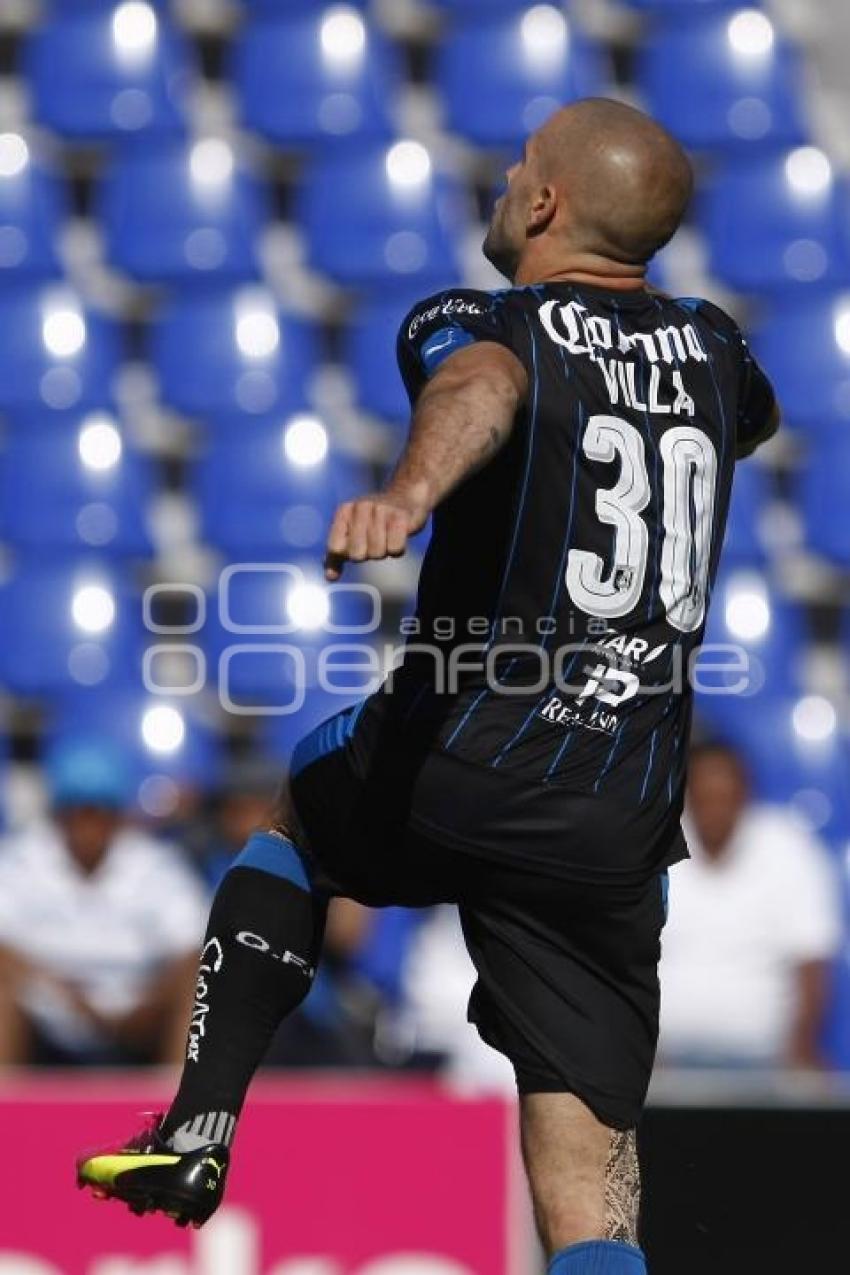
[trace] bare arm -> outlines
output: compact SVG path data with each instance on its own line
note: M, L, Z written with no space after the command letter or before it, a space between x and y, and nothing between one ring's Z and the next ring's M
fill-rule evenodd
M494 342L481 342L459 351L446 360L421 392L413 417L409 439L390 478L381 492L339 506L328 536L325 572L329 581L339 579L346 561L374 560L404 554L408 537L421 529L431 513L456 487L495 456L510 436L514 418L527 393L527 375L520 360L505 347Z
M826 1064L818 1043L827 1003L829 965L822 961L809 961L799 965L796 970L796 1004L793 1024L787 1052L787 1063L792 1066L807 1068L821 1068Z
M94 1007L84 993L70 981L61 985L70 1005L102 1034L120 1046L131 1049L152 1050L159 1061L168 1062L181 1061L183 1054L197 972L198 953L193 951L171 960L151 978L137 1003L128 1011L117 1013L104 1013Z

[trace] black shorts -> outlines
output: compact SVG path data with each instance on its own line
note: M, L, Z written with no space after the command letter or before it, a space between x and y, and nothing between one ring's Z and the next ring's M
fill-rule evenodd
M323 722L295 748L290 781L294 809L317 889L356 899L368 906L458 904L466 942L478 975L468 1013L483 1039L511 1059L520 1092L575 1092L609 1127L633 1128L642 1109L655 1055L659 1002L657 969L665 907L666 873L628 884L578 882L538 871L520 859L487 857L449 843L420 818L417 800L422 774L432 764L429 753L417 756L381 731L360 733L363 704ZM447 813L455 805L450 785L440 796ZM466 769L461 762L455 782L463 785ZM433 782L426 777L425 786L433 798Z

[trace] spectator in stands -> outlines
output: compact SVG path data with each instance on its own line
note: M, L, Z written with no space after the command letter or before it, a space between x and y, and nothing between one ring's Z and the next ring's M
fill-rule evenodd
M266 823L281 781L281 766L263 756L251 755L231 762L225 773L214 807L208 847L202 858L201 869L205 878L212 889L216 888L233 859L240 851L251 834Z
M0 1062L34 1062L64 1064L104 1064L177 1059L183 1052L199 944L204 930L207 905L203 888L175 850L133 826L128 817L131 787L129 772L113 746L94 740L75 739L58 745L47 763L47 776L52 806L50 818L11 837L0 847Z
M466 1023L467 1005L476 980L476 974L464 943L457 907L445 905L414 914L414 924L407 940L401 975L401 997L399 1011L391 1020L389 1031L395 1031L398 1050L406 1048L411 1056L408 1065L426 1066L438 1071L454 1086L468 1092L499 1092L515 1095L516 1084L513 1067L504 1056L487 1045Z
M693 861L671 871L669 919L663 936L661 1035L660 1057L664 1062L681 1065L782 1066L817 1067L825 1063L819 1043L828 988L830 964L840 941L839 887L824 849L789 810L752 803L746 770L739 756L725 745L708 744L695 749L691 758L686 827Z
M382 996L361 967L360 955L368 944L377 914L349 899L334 899L329 906L322 962L307 1000L282 1024L267 1054L267 1066L302 1068L370 1067L376 1063L374 1048L375 1020L381 1009ZM208 851L201 860L201 870L210 887L214 889L253 831L265 825L282 779L281 765L258 753L233 760L225 773L219 797L214 806Z

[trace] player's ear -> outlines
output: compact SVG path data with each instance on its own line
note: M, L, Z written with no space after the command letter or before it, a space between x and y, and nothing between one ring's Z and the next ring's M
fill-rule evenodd
M548 183L536 188L527 215L527 230L529 234L538 234L545 230L554 218L557 207L557 194L554 186Z

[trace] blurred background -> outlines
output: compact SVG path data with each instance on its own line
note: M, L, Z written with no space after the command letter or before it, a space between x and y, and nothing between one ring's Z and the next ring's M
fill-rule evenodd
M747 1143L811 1136L820 1157L820 1119L845 1120L850 1065L850 12L844 0L779 0L745 8L726 0L0 0L0 1100L11 1119L42 1114L47 1068L62 1067L71 1109L91 1069L149 1067L179 1058L186 1002L210 891L253 826L264 817L296 738L368 688L410 610L426 531L405 559L351 576L383 597L379 630L370 627L366 595L320 585L320 552L330 512L340 500L379 481L405 437L407 406L393 356L398 323L414 301L456 282L480 289L503 286L479 252L488 215L506 169L527 135L559 105L581 95L612 95L648 109L690 148L699 188L687 224L653 266L653 283L677 295L705 295L734 313L776 383L786 427L770 446L740 468L706 641L740 643L760 673L750 695L722 694L731 674L706 662L701 676L689 822L695 861L675 871L662 975L665 990L660 1071L646 1133L653 1270L753 1269L734 1264L730 1202L707 1204L716 1153L743 1111ZM313 993L273 1045L269 1069L350 1076L333 1100L380 1103L409 1081L411 1104L449 1101L446 1137L462 1178L451 1120L493 1110L500 1129L512 1076L462 1021L472 976L452 911L372 913L340 903L331 920L326 961ZM535 1269L522 1226L487 1256L450 1248L413 1266L380 1246L362 1258L334 1250L324 1266L282 1263L276 1275L490 1275ZM95 1274L96 1251L47 1248L0 1220L0 1270L11 1275ZM329 624L359 634L361 666L336 673L337 694L314 690ZM261 1261L224 1238L173 1270L259 1275ZM111 1102L159 1073L117 1072L105 1090ZM763 1165L759 1183L775 1209L779 1186ZM678 1182L677 1232L663 1203Z

